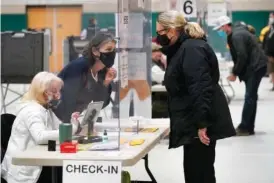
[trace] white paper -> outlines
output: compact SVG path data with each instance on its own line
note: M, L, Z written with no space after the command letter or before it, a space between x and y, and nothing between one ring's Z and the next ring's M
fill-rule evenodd
M176 10L182 12L184 15L184 17L189 18L193 18L197 17L197 5L196 0L169 0L169 9L172 10Z
M188 18L196 18L197 16L197 5L196 0L181 0L180 3L180 11L183 12L185 17Z
M128 76L129 80L147 80L147 65L146 54L145 52L141 52L139 53L129 53L128 56Z
M129 35L128 38L128 47L131 48L143 48L144 35L143 31L144 27L144 20L145 18L143 14L141 13L130 13L129 16L129 29L127 33Z
M122 167L121 162L109 161L80 161L64 160L63 163L63 182L66 183L73 183L77 182L82 183L92 183L90 182L99 183L121 183L121 175Z
M223 16L227 15L227 8L226 3L209 3L208 6L208 26L215 26L215 22L218 17Z
M121 51L123 52L119 53L119 58L120 56L119 63L119 71L120 75L121 87L124 88L128 86L128 78L129 80L128 73L128 52L126 51Z
M118 36L120 37L119 46L121 48L127 48L128 46L127 41L128 43L128 35L129 17L129 4L128 0L123 0L121 4L121 6L119 10L120 13L118 13Z

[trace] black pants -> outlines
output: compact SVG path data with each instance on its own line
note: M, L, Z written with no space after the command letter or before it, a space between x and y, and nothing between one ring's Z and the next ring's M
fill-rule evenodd
M246 80L244 82L246 87L245 98L242 114L242 120L240 126L239 124L239 128L242 130L245 130L250 132L254 132L255 122L256 114L257 110L258 90L260 83L262 79L266 72L266 68L262 68L251 76Z
M43 167L42 171L38 180L37 183L51 183L52 181L52 167ZM62 167L55 167L57 176L57 183L62 183Z
M185 183L216 183L214 166L215 158L215 150L216 142L217 141L211 142L209 146L207 146L201 143L199 139L197 138L190 144L184 145L184 167L185 179Z

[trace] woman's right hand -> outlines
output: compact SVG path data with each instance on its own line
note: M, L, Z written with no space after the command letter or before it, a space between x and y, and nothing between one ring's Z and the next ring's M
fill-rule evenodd
M109 68L107 71L104 82L104 85L107 86L116 78L117 74L117 73L116 69L112 68Z

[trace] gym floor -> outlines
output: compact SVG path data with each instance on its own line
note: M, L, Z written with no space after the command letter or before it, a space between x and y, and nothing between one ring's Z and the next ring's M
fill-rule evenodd
M270 92L271 85L268 78L264 78L261 84L259 94L259 100L256 121L256 135L247 137L235 137L217 142L216 159L215 167L217 182L220 183L274 183L274 92ZM183 164L183 148L168 150L168 141L164 139L149 155L150 167L158 183L184 183ZM245 88L244 84L237 82L233 84L236 94L235 99L231 102L230 107L234 125L237 126L241 119L241 114L244 98L244 94ZM149 180L144 168L142 160L135 166L127 169L131 172L131 177L135 180Z

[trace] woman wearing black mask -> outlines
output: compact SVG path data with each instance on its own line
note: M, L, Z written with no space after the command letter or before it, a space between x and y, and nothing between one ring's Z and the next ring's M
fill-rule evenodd
M64 81L64 86L62 90L62 96L60 105L54 110L55 114L64 122L69 122L71 115L74 111L81 112L86 109L86 108L91 101L104 101L103 108L109 104L111 91L111 83L116 76L116 70L112 67L114 63L116 52L115 48L116 42L114 38L111 34L101 32L96 35L93 38L85 48L84 47L83 56L71 62L60 72L58 76Z
M233 126L231 117L225 95L218 83L219 79L219 73L218 62L213 50L206 41L204 32L200 26L196 23L191 23L186 21L182 13L175 11L170 11L159 14L156 27L157 33L157 42L163 46L162 52L167 55L167 68L165 74L165 84L168 94L168 106L171 123L170 124L169 148L176 148L184 145L184 161L185 183L216 183L214 167L216 140L226 138L235 135L235 130Z

